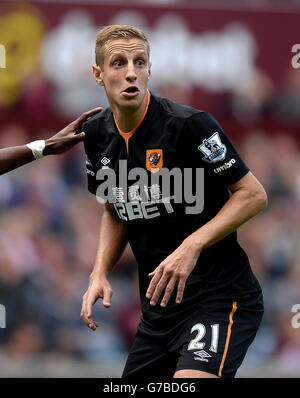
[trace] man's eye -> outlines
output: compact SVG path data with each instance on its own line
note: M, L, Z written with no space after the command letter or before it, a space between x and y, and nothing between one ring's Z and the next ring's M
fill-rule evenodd
M136 62L138 66L143 66L145 63L146 62L142 59L138 59L140 60L136 60L138 61Z
M122 64L121 60L117 60L113 62L113 65L117 67L121 66Z

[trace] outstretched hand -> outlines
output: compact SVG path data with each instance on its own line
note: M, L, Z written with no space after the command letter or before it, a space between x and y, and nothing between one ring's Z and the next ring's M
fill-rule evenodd
M45 141L46 146L43 152L45 156L46 155L59 154L63 153L67 151L77 144L85 139L85 133L79 131L82 124L88 117L92 116L103 109L102 107L98 107L84 113L79 117L63 129L53 136Z

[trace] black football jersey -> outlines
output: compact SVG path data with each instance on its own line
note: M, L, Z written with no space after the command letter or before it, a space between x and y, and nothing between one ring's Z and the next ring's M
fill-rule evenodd
M151 93L149 106L146 114L139 126L129 139L124 139L125 133L121 134L115 122L112 111L109 107L88 119L81 128L86 133L85 148L87 159L86 163L89 191L101 197L105 192L114 204L115 209L126 228L129 242L138 264L140 295L144 322L157 322L167 324L181 316L188 316L195 308L215 306L224 299L233 301L245 296L262 292L260 286L252 271L246 254L237 241L237 235L235 231L212 246L202 251L195 267L187 280L183 298L180 304L175 303L176 292L175 288L167 306L163 308L158 305L151 307L145 295L151 279L147 276L191 234L214 217L231 196L227 186L236 182L247 174L249 170L216 120L207 112L180 105L167 99L158 97ZM169 189L164 193L163 179L153 179L164 169L174 172L169 179ZM134 181L135 170L143 171L148 180ZM101 173L110 172L117 177L109 181ZM101 188L106 183L106 192Z

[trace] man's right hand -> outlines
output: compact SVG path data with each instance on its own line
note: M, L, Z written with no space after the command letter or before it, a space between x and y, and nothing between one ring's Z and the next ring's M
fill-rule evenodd
M87 291L83 296L81 315L81 317L84 322L91 330L95 331L99 324L92 319L92 308L95 303L99 298L103 299L102 301L104 307L109 308L111 303L112 290L110 284L106 278L96 279L91 275L90 279L90 283Z

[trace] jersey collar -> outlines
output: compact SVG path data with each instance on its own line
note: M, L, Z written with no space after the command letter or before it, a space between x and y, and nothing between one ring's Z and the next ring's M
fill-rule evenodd
M123 132L120 128L114 116L113 114L113 116L115 124L120 135L124 138L126 145L127 151L127 155L129 151L128 144L128 142L130 138L136 131L142 123L145 118L146 114L147 114L150 102L151 95L148 89L147 91L147 101L145 110L141 118L136 126L131 130L127 132Z

